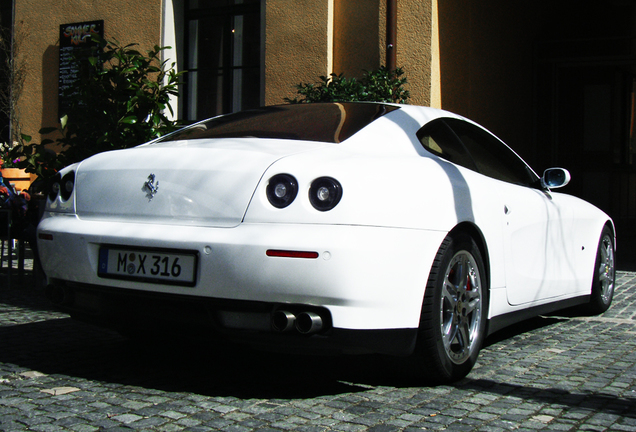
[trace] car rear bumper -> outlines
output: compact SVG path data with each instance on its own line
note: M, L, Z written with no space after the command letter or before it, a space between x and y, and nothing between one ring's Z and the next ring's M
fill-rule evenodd
M108 221L81 220L75 216L46 213L38 228L40 257L49 282L68 287L98 287L101 293L114 292L169 295L175 298L206 300L212 302L232 302L265 304L280 309L291 308L297 310L317 308L326 311L330 329L363 331L413 329L418 327L424 290L433 259L446 232L377 227L288 224L242 224L235 228L181 227ZM99 251L104 244L131 248L185 250L198 252L195 286L164 285L150 282L103 278L98 275ZM315 251L311 258L268 256L267 251ZM225 320L230 323L237 318L226 314ZM137 304L143 310L143 300ZM104 302L98 295L96 302Z
M190 339L218 341L222 339L245 344L261 349L298 354L365 354L376 353L402 356L410 354L414 350L417 334L417 328L399 329L359 330L335 328L331 326L328 310L313 307L325 320L325 326L319 331L301 334L298 330L285 331L272 329L272 315L281 308L297 312L304 309L305 305L293 305L290 309L284 305L262 302L234 301L104 287L52 280L53 284L48 286L47 293L51 300L75 319L89 323L113 329L125 335L141 338L156 338L174 337Z

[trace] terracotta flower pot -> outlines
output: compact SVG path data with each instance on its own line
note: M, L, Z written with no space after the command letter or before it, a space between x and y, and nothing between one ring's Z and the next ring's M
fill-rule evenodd
M6 182L14 185L16 191L27 190L31 183L31 175L25 172L25 170L16 168L4 168L0 170L2 176Z

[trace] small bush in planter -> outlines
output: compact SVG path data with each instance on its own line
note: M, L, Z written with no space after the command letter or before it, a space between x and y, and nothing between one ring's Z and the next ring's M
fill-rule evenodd
M341 74L331 74L329 78L321 75L319 83L302 83L296 86L297 92L300 96L292 99L284 98L287 103L332 102L365 101L382 102L406 103L411 94L403 86L408 82L401 67L390 72L385 66L373 71L366 71L363 77L359 79L345 77Z

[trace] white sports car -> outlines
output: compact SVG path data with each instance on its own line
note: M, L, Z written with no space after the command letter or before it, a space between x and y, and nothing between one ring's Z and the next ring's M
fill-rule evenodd
M548 169L541 178L503 142L472 121L442 110L414 106L371 103L327 103L277 106L215 117L135 148L99 154L60 171L38 228L39 253L48 281L50 298L79 319L109 325L127 334L146 329L194 329L263 347L304 352L393 354L408 357L404 363L439 382L451 382L469 374L485 336L515 321L579 304L592 313L604 312L611 303L614 288L615 238L613 221L599 209L577 198L553 192L571 179L565 168Z

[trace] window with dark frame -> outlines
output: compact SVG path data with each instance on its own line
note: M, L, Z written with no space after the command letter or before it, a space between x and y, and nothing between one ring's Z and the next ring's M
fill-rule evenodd
M183 77L184 86L182 92L182 118L193 121L242 110L260 107L261 55L261 15L260 8L261 0L185 0L184 16L185 50L185 68L187 72Z

